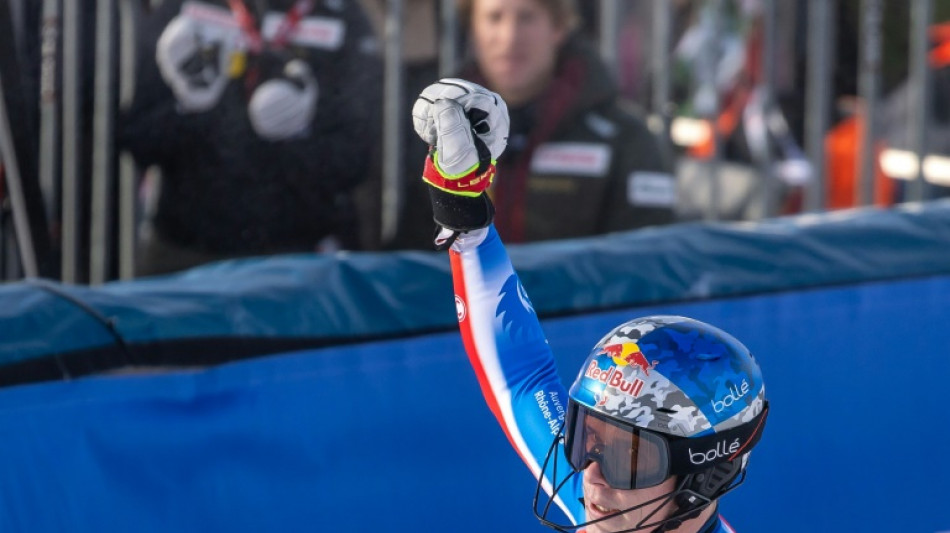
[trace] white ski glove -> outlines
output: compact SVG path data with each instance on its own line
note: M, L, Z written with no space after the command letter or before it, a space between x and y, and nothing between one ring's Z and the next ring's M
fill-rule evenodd
M497 159L505 149L509 130L509 120L507 106L500 96L476 84L461 79L445 78L425 88L414 104L412 112L414 129L421 138L434 149L432 161L444 183L433 183L426 175L426 179L430 184L455 194L475 196L487 187L488 183L479 189L478 184L468 184L473 174L483 174Z
M184 15L178 15L166 26L157 43L156 59L161 75L173 92L182 112L193 113L207 111L215 106L229 81L228 69L234 41L225 33L214 27L205 27L203 23Z
M450 78L441 80L424 89L414 104L412 111L414 130L430 147L423 173L423 180L428 184L435 221L442 227L453 231L456 238L458 233L485 227L490 224L494 213L492 203L485 192L494 178L496 160L505 149L509 130L509 118L506 104L499 95L471 82Z

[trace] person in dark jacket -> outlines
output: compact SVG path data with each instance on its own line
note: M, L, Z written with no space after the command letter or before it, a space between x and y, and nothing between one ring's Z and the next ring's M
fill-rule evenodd
M465 0L459 5L463 23L468 30L474 59L456 76L480 84L501 95L509 105L511 129L507 150L497 164L499 174L507 178L494 184L490 190L498 215L497 229L508 243L587 236L673 222L676 188L669 161L659 142L631 106L618 99L618 91L603 62L576 31L578 18L575 6L568 0ZM430 212L415 207L403 230L415 237L412 247L426 248L419 225L432 225Z
M158 166L162 177L158 201L140 260L139 274L169 272L212 260L243 256L359 247L351 192L366 176L368 157L378 144L382 72L377 39L357 0L165 0L143 25L134 102L122 117L120 140L141 167Z

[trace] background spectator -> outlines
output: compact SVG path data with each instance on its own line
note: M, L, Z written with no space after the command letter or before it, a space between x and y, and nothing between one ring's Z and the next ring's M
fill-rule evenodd
M469 31L471 59L457 76L483 85L500 94L508 103L511 116L511 134L506 152L498 162L498 177L490 190L499 214L497 227L509 243L584 236L674 221L675 185L665 153L632 106L618 100L616 85L595 52L576 32L579 17L573 3L566 0L473 0L460 2L461 25ZM432 246L419 226L433 227L431 212L418 207L407 215L399 245L423 248ZM424 195L424 190L413 190L409 194Z
M125 115L121 139L140 165L160 167L162 177L157 204L139 261L140 275L166 272L213 260L239 256L357 247L358 231L351 198L352 189L366 176L371 151L378 145L381 74L376 37L359 3L336 0L272 0L268 2L244 0L183 1L165 0L146 22L140 34L142 39L134 103Z
M575 33L578 17L573 2L565 0L472 0L462 2L461 13L470 34L474 61L463 70L461 77L483 83L507 100L511 113L511 132L508 151L499 163L499 178L492 189L502 234L510 243L582 236L673 221L676 186L658 141L630 106L625 106L618 100L616 84L590 45Z

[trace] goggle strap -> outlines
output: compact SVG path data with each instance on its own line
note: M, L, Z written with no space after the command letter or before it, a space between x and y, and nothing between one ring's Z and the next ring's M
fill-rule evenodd
M748 422L732 428L700 437L678 438L670 438L669 443L671 474L676 475L684 475L705 470L717 464L735 460L748 451L758 442L762 434L770 404L766 401L761 412Z

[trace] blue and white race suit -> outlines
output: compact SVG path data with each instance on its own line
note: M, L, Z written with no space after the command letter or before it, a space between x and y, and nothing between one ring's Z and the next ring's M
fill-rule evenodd
M553 440L558 433L566 414L568 393L558 376L553 356L532 305L512 266L506 250L494 227L490 227L461 235L450 250L457 312L464 344L486 401L512 446L537 479L542 475L541 468ZM574 525L586 521L585 510L580 500L582 496L582 473L574 476L558 493L555 502ZM559 483L572 472L570 468L559 467L557 480L553 480L550 463L542 481L543 488L550 494L553 482ZM714 516L702 533L734 533L733 529L719 516ZM568 465L561 442L557 451L559 465Z

